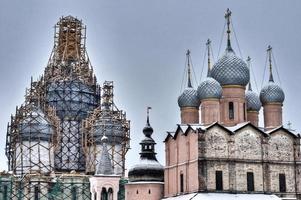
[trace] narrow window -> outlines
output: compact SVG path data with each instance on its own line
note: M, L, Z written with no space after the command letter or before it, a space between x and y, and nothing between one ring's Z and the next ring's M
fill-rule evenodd
M223 189L223 175L222 171L216 171L216 190L218 191L222 191Z
M94 200L97 200L97 192L95 192L94 195Z
M254 191L254 173L252 172L247 172L247 191Z
M39 200L39 188L40 187L36 186L34 188L34 200Z
M106 189L107 188L102 188L101 196L101 200L108 200L108 193Z
M286 192L286 179L285 174L279 174L279 188L280 192Z
M110 188L108 190L108 200L113 200L113 190L114 189Z
M4 185L3 188L3 200L8 200L7 195L8 190L8 186L6 185Z
M72 192L71 190L72 196L72 200L77 200L77 188L76 187L72 187Z
M244 121L246 121L246 104L244 102L243 106L244 112Z
M180 193L183 193L184 191L184 176L181 172L180 177Z
M151 190L149 189L148 193L151 194Z
M232 120L234 119L234 106L233 102L229 102L229 119Z
M139 194L138 190L137 189L136 194Z

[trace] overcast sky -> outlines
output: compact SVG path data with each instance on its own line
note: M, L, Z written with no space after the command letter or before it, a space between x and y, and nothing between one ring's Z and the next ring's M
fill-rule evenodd
M155 130L153 136L157 143L158 158L164 165L164 146L163 141L168 130L173 130L180 121L180 114L176 99L180 93L185 61L185 52L188 47L191 51L192 60L197 80L194 80L194 87L200 81L206 40L211 37L214 55L217 56L224 24L224 11L229 7L232 11L232 18L239 45L244 59L249 55L252 59L253 68L259 91L262 83L265 62L267 45L272 45L283 89L286 95L284 106L283 120L285 124L290 120L294 129L301 130L300 111L301 86L300 81L301 69L300 64L301 28L300 24L301 14L301 0L295 0L286 1L280 0L244 0L230 0L226 1L216 0L205 1L197 0L113 0L102 1L50 0L28 0L24 1L6 0L0 0L0 89L2 93L0 100L0 170L6 169L6 158L4 153L7 122L10 120L10 114L14 112L16 105L23 103L25 88L29 86L31 76L36 78L42 74L50 55L53 45L54 24L58 21L61 16L72 15L82 19L87 26L87 50L101 86L104 80L113 80L115 88L115 102L119 108L125 110L128 118L131 122L131 149L127 155L127 169L138 161L140 148L139 143L143 137L142 130L145 124L146 105L152 107L150 119L152 125ZM235 39L233 48L239 54ZM221 53L225 48L225 36L221 49ZM279 83L276 72L274 78ZM264 83L268 82L266 73Z

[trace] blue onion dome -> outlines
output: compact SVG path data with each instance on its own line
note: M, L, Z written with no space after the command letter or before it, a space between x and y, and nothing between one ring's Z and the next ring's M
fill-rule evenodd
M182 94L178 97L178 103L179 107L196 107L198 108L200 104L200 102L198 98L197 90L195 90L192 86L191 78L191 74L190 55L190 50L187 50L186 56L187 58L187 86L184 90Z
M283 103L285 98L285 95L281 87L274 82L274 80L272 70L272 47L270 46L269 45L267 51L269 58L269 72L270 72L269 76L269 80L268 84L263 87L260 93L260 100L262 104L275 103Z
M230 22L231 12L228 8L225 16L227 23L227 46L224 54L213 66L211 73L212 78L216 79L222 86L229 85L235 85L246 86L248 83L250 79L249 74L249 69L247 66L246 62L237 56L231 46L230 35L231 32L230 27Z
M233 48L227 48L223 56L214 64L212 69L211 72L211 76L219 82L222 86L227 85L237 85L246 86L248 83L250 79L249 74L249 70L246 63L241 58L237 57L235 53L232 49Z
M19 128L19 133L22 139L30 141L28 140L35 141L33 140L46 141L50 141L52 136L54 132L54 129L47 117L42 110L38 106L34 105L27 105L30 106L30 112L26 114L25 119L21 120L18 126Z
M268 84L263 87L260 93L260 100L262 104L273 103L283 103L285 98L285 95L281 87L273 82L274 81L269 81Z
M222 95L222 88L220 84L216 80L211 77L207 77L204 81L200 83L197 90L199 99L201 101L204 99L212 99L210 98L220 99Z
M199 107L200 103L198 96L197 90L191 87L187 87L183 92L178 98L178 103L179 107Z
M246 98L247 111L260 111L262 105L258 96L257 93L253 92L251 88L251 84L249 84L249 88L246 92L245 94Z

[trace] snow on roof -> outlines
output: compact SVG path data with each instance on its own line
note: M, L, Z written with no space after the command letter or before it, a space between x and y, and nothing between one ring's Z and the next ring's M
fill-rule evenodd
M160 169L158 170L162 169L163 170L164 168L158 161L154 160L144 159L140 159L138 164L135 164L133 167L132 166L130 170L145 169Z
M215 200L219 199L226 200L280 200L282 199L276 196L276 195L256 194L239 194L221 193L190 193L192 194L181 195L176 197L172 197L164 199L165 200Z
M234 126L229 127L225 126L223 126L232 132L234 132L239 129L250 123L251 122L244 122L240 123Z

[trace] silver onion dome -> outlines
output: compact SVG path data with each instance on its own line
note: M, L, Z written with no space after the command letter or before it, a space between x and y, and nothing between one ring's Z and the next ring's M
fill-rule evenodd
M191 87L187 87L183 92L178 98L178 103L179 107L199 107L200 103L198 96L198 95L197 91L193 88Z
M250 90L249 90L245 92L247 107L248 112L249 111L258 111L260 110L262 105L258 96L254 91Z
M200 83L197 90L198 96L200 101L204 99L214 98L219 99L221 98L222 94L222 88L220 84L214 79L210 77L207 77L204 81Z
M260 93L260 100L262 104L273 103L283 103L285 98L285 95L281 87L273 82L274 81L269 81L268 84L263 87Z
M47 117L44 113L38 106L31 104L29 107L30 111L24 119L20 121L19 126L18 124L19 129L19 133L23 140L27 140L36 141L38 140L43 141L50 141L54 131L53 127Z
M211 76L215 79L222 85L237 85L246 86L248 83L250 78L249 75L249 70L246 63L243 60L236 56L235 52L231 49L227 48L226 51L222 57L214 64L212 69L211 72Z

